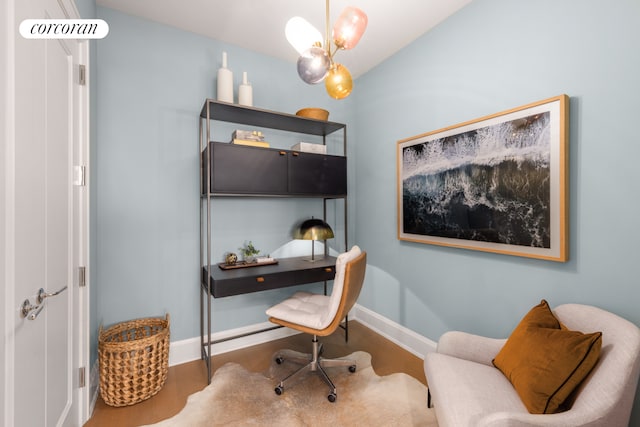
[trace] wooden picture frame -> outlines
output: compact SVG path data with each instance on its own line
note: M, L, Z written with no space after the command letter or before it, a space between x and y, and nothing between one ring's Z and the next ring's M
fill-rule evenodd
M397 141L397 233L400 240L564 262L568 260L568 140L569 96L561 95L555 97L405 139Z

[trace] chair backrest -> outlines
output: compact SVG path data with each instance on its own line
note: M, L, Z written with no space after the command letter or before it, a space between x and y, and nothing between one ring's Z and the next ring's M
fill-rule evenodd
M584 417L584 425L592 426L627 426L631 412L640 373L640 329L634 324L614 314L596 307L577 304L567 304L556 307L553 311L561 322L570 329L586 333L602 331L602 348L599 361L577 391L570 413L575 411Z
M348 314L355 304L358 298L363 285L366 268L366 252L361 251L356 245L350 252L343 254L349 258L342 266L339 259L336 265L336 273L327 316L331 316L332 320L325 329L323 335L327 335L335 331L341 322Z

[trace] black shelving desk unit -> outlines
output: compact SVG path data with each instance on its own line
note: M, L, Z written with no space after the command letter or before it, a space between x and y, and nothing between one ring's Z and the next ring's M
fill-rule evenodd
M344 208L344 245L348 250L347 209L347 136L345 124L311 119L289 114L206 99L201 111L199 124L200 192L200 322L202 358L206 364L209 383L211 379L211 344L239 337L211 341L211 299L282 287L325 281L332 280L335 273L335 258L328 256L328 249L325 243L325 258L320 262L310 263L297 258L280 259L277 265L250 267L239 270L221 270L212 259L212 235L211 218L213 200L219 197L282 197L317 198L323 200L323 217L326 221L328 199L342 199ZM245 146L211 140L212 126L214 122L225 122L247 126L272 129L299 134L322 136L322 144L326 145L326 137L342 130L343 155L319 154L280 149ZM238 167L240 161L244 167Z

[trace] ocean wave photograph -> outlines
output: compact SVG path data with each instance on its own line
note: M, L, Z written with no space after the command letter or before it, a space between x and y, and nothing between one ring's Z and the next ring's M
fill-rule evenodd
M548 111L413 145L403 147L401 152L402 208L402 231L409 234L432 236L541 248L549 248L551 244L550 114Z

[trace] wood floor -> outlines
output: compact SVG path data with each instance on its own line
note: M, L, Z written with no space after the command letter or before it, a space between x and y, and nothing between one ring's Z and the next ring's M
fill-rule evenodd
M173 416L183 408L189 395L207 387L206 368L203 361L199 360L171 367L165 385L159 393L150 399L131 406L118 408L110 407L98 398L92 418L84 425L87 427L126 427L154 423ZM345 356L357 351L365 351L372 355L372 365L376 373L380 376L398 372L403 372L414 377L426 385L422 360L371 330L356 321L349 321L349 341L345 342L343 329L338 329L332 336L320 338L324 345L324 356L329 358ZM262 372L268 369L273 354L280 349L291 349L303 352L309 352L311 347L311 336L304 334L300 334L243 349L214 356L212 360L213 370L231 361L239 363L252 372Z

